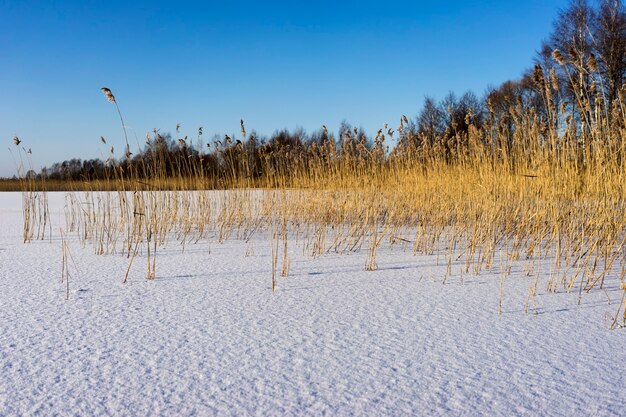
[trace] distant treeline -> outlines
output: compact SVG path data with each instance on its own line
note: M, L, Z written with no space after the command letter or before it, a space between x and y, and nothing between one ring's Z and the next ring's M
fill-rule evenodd
M623 2L616 0L601 0L593 7L583 0L573 0L567 8L561 11L555 22L553 31L541 47L533 67L525 72L522 77L489 89L482 98L469 91L459 97L452 93L439 101L426 96L423 106L414 119L402 117L396 126L383 126L374 136L343 122L336 134L323 127L314 132L280 130L266 138L246 131L242 120L239 137L214 137L208 144L204 144L202 128L198 129L197 138L180 137L176 127L176 138L156 130L147 135L145 145L133 153L127 148L123 157L115 159L113 151L106 161L73 159L54 164L38 173L29 170L27 177L57 180L90 180L119 179L131 173L133 178L194 176L211 179L243 177L256 178L279 172L286 175L311 163L332 164L332 159L344 158L384 164L390 160L410 156L415 160L427 161L434 158L450 163L461 160L471 144L478 144L498 158L513 158L512 147L523 142L524 146L551 150L555 153L566 147L577 149L577 162L584 164L589 156L591 143L605 142L621 150L626 115L626 15Z

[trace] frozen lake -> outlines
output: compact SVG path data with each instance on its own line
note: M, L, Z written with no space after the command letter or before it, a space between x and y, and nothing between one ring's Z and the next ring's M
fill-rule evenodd
M289 277L279 277L276 292L271 291L271 245L260 236L252 242L231 239L221 244L208 240L186 246L184 253L175 241L158 250L156 279L145 280L145 255L138 255L127 283L122 283L129 259L119 255L96 255L90 246L83 247L70 233L70 300L65 300L65 285L61 283L61 242L59 229L64 226L63 193L49 195L53 235L45 240L22 244L21 194L0 193L0 416L27 415L114 415L118 416L193 415L370 415L486 415L623 416L626 409L626 336L625 329L607 330L622 293L615 282L607 282L606 291L590 292L578 306L578 294L541 292L530 315L523 312L530 279L515 268L504 282L503 312L499 316L499 280L497 272L459 277L460 265L452 265L452 275L442 284L447 265L433 256L413 255L411 249L380 247L377 271L364 271L367 250L343 255L330 252L314 259L291 244Z

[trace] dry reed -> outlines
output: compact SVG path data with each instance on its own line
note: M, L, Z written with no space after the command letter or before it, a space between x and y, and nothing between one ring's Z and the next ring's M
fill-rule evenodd
M223 176L206 177L201 154L187 158L174 173L168 173L156 147L126 167L127 172L118 171L105 183L116 192L102 193L70 194L66 214L66 230L77 233L83 243L93 245L97 254L120 254L130 259L124 281L128 280L134 259L145 252L148 280L156 277L157 248L174 239L182 245L211 240L241 239L249 242L253 235L265 236L270 243L272 289L276 291L279 251L282 245L282 277L289 275L288 239L294 236L302 252L316 258L328 252L349 253L368 247L365 270L376 271L378 250L385 241L418 255L433 255L446 261L446 271L441 280L445 284L452 275L452 265L460 261L460 283L468 273L497 272L499 277L498 313L503 313L506 281L514 265L520 265L530 280L524 309L528 312L538 310L537 296L543 286L546 292L606 292L607 282L619 282L620 294L608 300L619 305L610 327L626 325L624 268L626 264L626 219L623 214L626 203L624 103L620 102L613 108L591 113L586 97L578 97L578 105L584 120L582 131L571 119L562 131L557 128L558 113L553 105L555 91L554 76L547 81L541 67L535 68L534 79L547 105L547 120L527 109L513 113L517 127L510 137L493 119L483 127L470 126L467 133L429 143L405 128L409 120L403 115L397 132L387 126L379 131L373 149L364 148L356 133L346 132L342 147L330 140L298 149L278 149L259 158L262 175L256 175L247 146L246 128L241 120L241 140L224 137L230 153L215 148L215 156L225 162ZM47 209L35 206L27 193L24 202L25 242ZM385 131L390 138L396 132L402 140L391 153L386 150ZM146 138L149 146L157 146L158 132ZM103 88L106 98L118 105L110 90ZM611 119L601 116L610 111L621 117ZM555 61L568 59L555 50ZM187 147L187 138L181 140L181 146ZM201 143L202 127L197 136Z

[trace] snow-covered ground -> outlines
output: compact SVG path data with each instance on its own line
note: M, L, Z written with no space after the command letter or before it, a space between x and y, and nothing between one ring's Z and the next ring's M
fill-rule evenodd
M331 253L313 260L292 244L290 277L280 278L276 292L272 293L270 245L261 239L251 245L240 241L204 242L181 249L176 242L158 251L156 280L146 281L143 256L135 261L129 283L121 284L129 261L118 255L97 256L70 237L70 298L67 302L61 278L61 243L58 230L63 226L63 194L51 195L53 239L25 244L21 242L21 195L3 192L0 203L0 416L49 415L181 416L186 415L429 415L497 415L624 416L626 412L626 330L609 331L609 317L615 314L620 293L616 284L607 283L607 290L585 295L578 306L578 294L541 294L529 315L523 311L530 279L516 269L505 279L503 313L498 315L499 275L488 273L459 277L460 263L452 266L453 275L441 284L447 266L432 256L415 256L398 248L380 247L377 271L364 272L366 251L344 255Z

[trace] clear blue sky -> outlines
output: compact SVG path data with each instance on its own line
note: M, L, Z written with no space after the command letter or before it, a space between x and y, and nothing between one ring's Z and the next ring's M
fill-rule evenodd
M334 132L344 119L373 133L386 122L395 126L402 114L415 117L426 94L440 99L449 91L460 93L470 89L482 96L487 86L517 77L529 66L542 40L548 36L559 9L566 6L568 1L418 1L210 2L28 1L0 1L0 139L0 176L12 176L16 169L9 150L14 134L33 150L34 169L73 157L89 158L106 156L106 150L99 140L101 135L116 146L118 157L124 145L123 134L113 105L105 100L99 87L109 87L117 98L133 140L135 131L142 144L146 131L156 127L173 133L178 122L182 125L181 134L195 137L198 126L203 126L206 140L216 133L238 133L240 117L246 121L247 128L267 136L277 129L302 127L310 132L325 124Z

